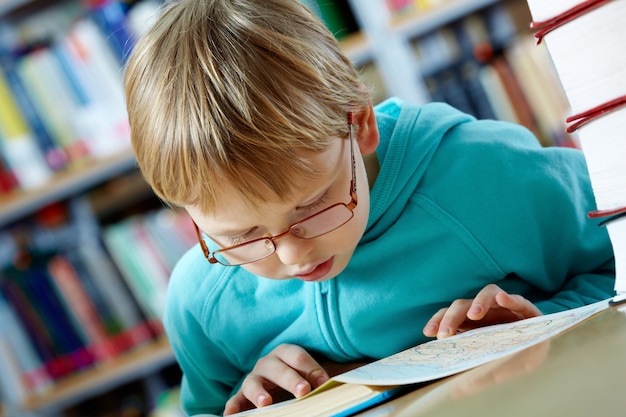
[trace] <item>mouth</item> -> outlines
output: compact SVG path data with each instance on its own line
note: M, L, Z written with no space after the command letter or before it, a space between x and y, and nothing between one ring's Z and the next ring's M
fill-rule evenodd
M300 273L293 275L298 279L304 281L311 282L320 280L328 274L331 270L333 266L334 262L334 256L329 259L321 263L316 266L311 270L305 273Z

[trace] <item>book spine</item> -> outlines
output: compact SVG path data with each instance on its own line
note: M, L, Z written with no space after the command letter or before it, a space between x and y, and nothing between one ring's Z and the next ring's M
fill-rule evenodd
M41 117L43 123L55 142L67 156L69 165L74 163L84 155L82 151L72 148L76 135L65 109L71 108L67 104L67 92L58 89L52 82L47 69L47 48L41 48L25 55L16 61L15 69L31 99L31 102Z
M0 57L0 63L3 69L12 94L30 128L34 135L48 165L54 172L62 169L67 165L68 159L66 154L54 140L42 121L41 117L34 106L22 81L15 71L15 57Z
M20 378L16 382L24 387L26 391L33 392L41 392L51 385L52 381L42 361L10 305L0 291L0 338L4 338L15 358L15 362L20 371Z
M56 53L56 43L48 47L38 49L30 53L37 76L43 81L41 93L46 97L46 102L50 105L55 104L55 113L57 117L67 130L67 137L64 143L64 148L71 160L80 161L89 155L88 135L85 131L83 120L85 116L81 104L81 98L77 92L77 84L73 82L74 78L66 76Z
M93 354L97 361L104 362L113 358L121 352L109 336L100 315L83 286L73 266L65 257L57 255L48 262L48 267L54 286L64 301L68 315L85 336L88 348Z
M75 65L80 66L80 72L86 80L85 84L91 94L103 109L107 118L106 125L106 132L108 139L105 150L107 154L130 148L130 129L126 112L120 65L107 43L106 39L93 21L89 19L81 19L73 24L65 39L65 46Z
M72 370L70 364L62 357L57 357L52 344L52 337L49 330L44 324L34 308L20 287L11 279L4 276L0 282L0 288L19 318L23 328L25 329L28 335L45 366L47 373L55 380L63 377L69 374Z
M72 120L79 138L81 139L89 155L95 157L107 156L113 151L117 151L116 147L111 145L111 125L108 114L108 110L96 94L94 94L95 90L90 84L99 81L90 78L76 52L73 48L73 44L65 39L50 47L52 54L60 70L59 76L67 80L67 85L71 88L74 107Z
M143 220L145 230L157 253L159 258L163 261L164 267L169 275L177 262L182 256L188 250L197 243L192 224L187 214L167 209L162 209L146 215Z
M21 378L21 372L18 366L15 353L11 348L9 342L4 335L0 335L0 365L2 368L2 372L0 372L0 400L6 405L17 407L22 404L26 396L26 391L20 382Z
M115 0L89 0L85 2L88 14L98 26L102 32L106 37L111 48L122 66L124 64L135 43L135 39L132 33L127 26L126 12L122 2Z
M35 138L25 120L14 99L3 70L0 67L0 136L2 140L1 147L3 154L21 187L28 189L40 186L51 177L51 172L38 146Z
M121 328L120 332L123 346L128 347L143 343L150 337L145 333L140 325L143 321L137 302L133 299L120 274L98 239L93 239L93 236L100 236L101 232L93 213L89 202L84 197L70 201L70 208L77 231L79 243L75 253L76 259L74 264L82 264L84 268L84 275L92 288L91 293L99 295L102 299L102 303L107 305L113 317L120 323ZM140 329L136 333L133 329Z
M57 296L46 268L47 257L33 257L27 268L22 270L17 268L5 271L23 291L27 298L30 305L35 309L35 313L49 333L52 346L56 357L67 362L70 372L89 367L94 363L94 357L88 349L78 330L74 327L61 302Z
M131 235L128 225L124 223L118 223L106 227L103 231L103 237L106 247L122 274L126 283L139 303L145 316L150 320L160 318L162 313L164 300L164 285L151 278L151 267L149 263L146 263L141 259Z

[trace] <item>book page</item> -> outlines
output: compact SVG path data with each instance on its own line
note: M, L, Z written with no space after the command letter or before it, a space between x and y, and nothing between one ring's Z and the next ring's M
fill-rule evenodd
M368 407L385 401L397 394L403 392L402 387L379 387L356 384L344 384L331 380L321 387L304 397L285 401L268 406L234 414L232 417L242 417L246 416L265 417L331 417L344 415L349 415ZM197 415L193 417L209 417L205 415Z
M537 344L565 331L608 307L608 301L604 300L590 305L561 312L527 319L510 323L489 326L472 330L442 340L433 340L337 376L332 379L340 382L376 385L399 385L430 381L452 375L498 359Z

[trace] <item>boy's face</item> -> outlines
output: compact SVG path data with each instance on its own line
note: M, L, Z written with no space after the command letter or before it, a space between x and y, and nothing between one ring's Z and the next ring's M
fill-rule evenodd
M276 236L288 230L291 225L337 203L347 204L351 201L349 190L352 176L350 146L349 141L337 139L329 149L311 158L323 175L309 182L285 202L251 204L231 187L225 187L217 200L218 204L213 214L203 214L194 205L185 207L200 229L222 248L231 246L266 236ZM270 257L241 266L253 274L273 279L281 280L294 278L318 282L330 279L338 275L347 265L365 229L369 214L369 190L362 158L358 151L358 143L354 142L358 204L353 211L354 216L346 223L331 232L312 239L303 239L288 233L275 241L276 251Z

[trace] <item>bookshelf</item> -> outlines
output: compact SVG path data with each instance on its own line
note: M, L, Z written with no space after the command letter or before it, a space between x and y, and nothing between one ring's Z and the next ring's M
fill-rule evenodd
M463 45L438 43L439 48L429 49L425 46L434 39L445 39L440 31L460 25L465 19L501 5L513 10L511 14L525 13L525 0L438 0L438 5L428 10L391 13L383 0L342 0L349 6L360 29L339 36L339 43L375 89L375 102L392 95L419 103L431 102L435 92L431 87L433 63L451 58L441 52ZM70 207L88 200L92 213L84 223L76 222L76 230L89 230L93 241L101 241L114 226L121 224L126 228L143 227L141 211L162 207L138 176L135 160L128 146L103 155L87 155L64 169L52 172L47 180L38 185L26 188L19 187L0 193L0 246L5 242L2 237L32 226L33 221L50 207L60 203ZM163 335L157 335L153 340L124 352L110 362L71 373L42 390L27 392L17 404L5 400L0 389L0 416L44 416L59 413L75 404L97 397L131 380L148 379L176 363ZM0 0L0 34L6 34L7 29L32 16L49 16L56 12L48 11L51 5L79 4L78 0L57 0L50 2L39 0ZM541 94L555 96L560 92L548 80L545 88L536 88L531 96L536 98L532 104L544 114L550 114L550 127L542 126L542 132L549 131L560 123L558 107ZM102 241L104 252L115 267L121 281L124 277L124 268ZM524 56L530 65L526 49L517 48L508 58ZM133 245L140 245L140 241L132 241L126 252L141 253ZM127 283L127 289L140 310L142 305ZM532 60L534 65L549 66L549 61ZM191 243L181 238L181 247ZM532 70L533 74L549 72ZM530 84L540 84L535 80L529 80ZM0 262L4 255L0 247ZM0 354L0 368L4 360Z
M8 224L26 216L49 204L81 193L111 178L122 175L137 168L133 153L129 151L105 158L88 160L79 166L59 173L44 185L38 188L29 190L16 190L10 193L0 196L0 227Z
M75 374L68 377L48 390L28 397L24 403L23 412L38 412L45 409L47 415L53 410L60 410L64 407L98 395L104 393L113 388L134 379L150 376L163 368L176 363L166 338L160 338L153 342L140 347L119 358L113 362L105 364L96 369Z
M50 166L48 179L25 187L20 184L0 193L0 311L0 367L4 370L0 382L0 416L37 417L65 415L84 405L109 395L122 387L141 388L140 392L124 392L110 406L121 412L123 400L130 396L138 396L146 416L156 402L156 397L173 382L165 377L180 371L160 325L159 311L146 311L132 288L133 277L128 276L122 266L113 262L103 237L111 229L141 231L144 241L128 237L129 252L142 245L157 246L155 233L169 242L178 239L180 252L190 246L190 240L182 241L166 229L167 224L177 227L139 175L123 123L115 125L117 132L110 128L92 111L84 121L94 123L102 131L116 135L116 147L109 149L99 148L103 152L82 153L62 168ZM0 59L3 81L16 82L6 74L18 68L19 63L42 50L59 52L74 21L95 18L78 0L8 0L0 3ZM108 83L103 79L95 79L92 85L102 84L119 99L123 94L121 83L121 63L110 67ZM36 48L14 53L7 41L29 35ZM0 125L0 148L6 163L6 134L23 127L8 120L8 124ZM62 339L71 340L77 336L85 345L78 350L58 350ZM81 310L72 301L68 281L81 288ZM23 250L32 251L29 267L20 269L15 259L22 259ZM87 57L92 55L101 68L106 63L97 50L87 49ZM162 265L164 276L173 265L141 258L144 263ZM95 342L95 327L106 333L104 342ZM60 94L66 91L57 91L55 107L67 107ZM23 117L31 133L40 133L28 117ZM84 34L93 36L95 25L83 25ZM22 103L13 95L12 105L23 111ZM63 278L57 267L70 265ZM17 160L32 163L22 151ZM105 46L110 37L104 30L101 39ZM39 261L40 252L53 258ZM15 85L8 83L10 92L16 94ZM88 315L93 324L90 330L85 319ZM43 289L48 289L49 295L42 298ZM118 101L117 109L123 109L123 102ZM38 75L51 84L44 73ZM151 256L165 257L160 251ZM146 386L157 387L148 393ZM100 107L101 112L108 112L107 107ZM101 144L109 139L103 134Z
M380 100L388 96L395 96L414 102L445 101L480 118L495 118L519 123L530 128L545 146L578 146L576 139L563 131L568 104L546 48L536 48L529 28L530 14L525 0L436 0L416 3L422 4L431 3L432 7L425 10L416 6L411 10L389 11L386 0L359 1L349 0L355 17L362 28L360 32L340 38L348 54L363 71L366 84L371 78L375 99ZM489 44L493 55L485 58L477 49L478 44ZM379 74L371 76L372 68Z

